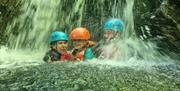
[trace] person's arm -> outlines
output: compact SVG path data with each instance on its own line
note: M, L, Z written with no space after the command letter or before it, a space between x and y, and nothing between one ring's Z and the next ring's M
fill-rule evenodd
M47 52L44 57L43 60L48 63L53 63L51 62L56 61L60 60L60 56L62 55L55 50L51 50Z
M51 62L52 64L51 57L48 52L47 52L43 58L43 61L50 64Z

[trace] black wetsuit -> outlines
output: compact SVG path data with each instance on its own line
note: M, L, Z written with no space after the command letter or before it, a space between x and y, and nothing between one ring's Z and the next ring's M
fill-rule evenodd
M61 59L60 58L61 54L58 52L56 52L58 51L54 49L50 49L45 55L43 59L43 61L48 62L49 60L53 62L53 61L57 61Z

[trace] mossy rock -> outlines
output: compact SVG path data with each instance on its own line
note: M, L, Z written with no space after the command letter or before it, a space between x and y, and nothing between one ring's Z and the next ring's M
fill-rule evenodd
M3 90L15 90L19 91L23 90L24 91L29 90L27 91L42 90L49 90L76 91L82 90L83 91L110 91L108 90L115 91L131 91L129 90L138 91L145 91L143 90L150 91L169 91L169 90L173 91L180 90L179 86L180 82L180 78L179 73L180 69L180 65L177 64L171 65L154 66L149 69L141 68L143 69L136 69L139 67L115 67L106 65L84 64L62 63L54 63L52 64L43 64L38 66L34 66L24 67L12 69L0 69L0 89Z

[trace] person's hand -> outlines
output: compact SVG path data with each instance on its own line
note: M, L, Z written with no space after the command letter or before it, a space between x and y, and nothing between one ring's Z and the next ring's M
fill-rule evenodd
M51 64L53 62L50 60L48 60L48 64Z

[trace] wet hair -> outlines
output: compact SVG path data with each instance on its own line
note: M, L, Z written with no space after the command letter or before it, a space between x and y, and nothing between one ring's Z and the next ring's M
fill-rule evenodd
M56 45L57 41L54 41L50 43L51 46Z

